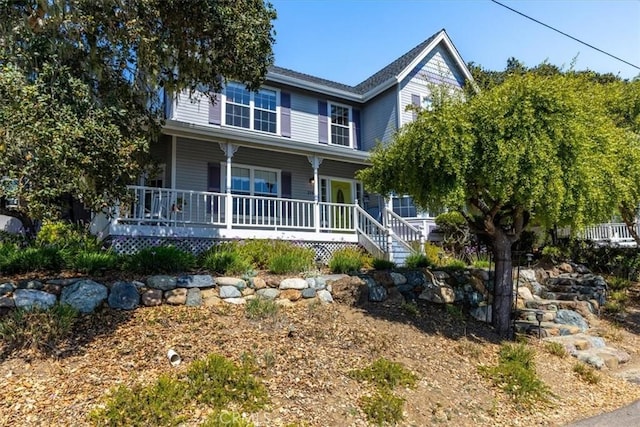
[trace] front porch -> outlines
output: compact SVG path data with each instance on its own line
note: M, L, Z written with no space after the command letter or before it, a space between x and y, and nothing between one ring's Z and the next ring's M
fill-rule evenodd
M103 240L134 238L158 241L191 239L210 242L235 239L272 239L291 240L310 245L318 244L329 245L360 245L375 257L402 263L400 257L416 251L423 247L428 229L424 231L401 218L390 210L385 210L380 223L356 203L334 203L216 192L209 192L140 186L128 186L129 196L109 213L98 214L92 223L92 232Z

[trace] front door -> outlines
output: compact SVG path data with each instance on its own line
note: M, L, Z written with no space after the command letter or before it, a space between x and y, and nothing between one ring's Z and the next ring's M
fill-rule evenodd
M339 206L342 205L349 205L353 203L352 190L352 183L348 181L331 180L330 185L331 200L332 205L330 211L330 216L332 219L332 228L345 229L350 228L352 217L348 206Z

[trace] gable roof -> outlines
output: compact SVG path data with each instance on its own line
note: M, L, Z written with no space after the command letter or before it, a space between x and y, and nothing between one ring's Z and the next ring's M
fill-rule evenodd
M361 102L368 100L399 81L407 74L436 46L442 41L450 52L466 78L472 80L471 75L460 55L448 36L444 28L442 29L357 85L352 86L273 65L269 68L268 79L316 91L323 92Z

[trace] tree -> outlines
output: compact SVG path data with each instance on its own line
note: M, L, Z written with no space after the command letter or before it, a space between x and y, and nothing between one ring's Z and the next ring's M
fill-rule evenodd
M252 89L259 87L273 59L272 46L274 35L272 24L276 14L271 5L260 0L205 0L196 2L188 0L0 0L0 180L0 198L19 198L22 216L41 218L59 213L61 196L70 194L95 210L109 205L125 195L125 189L149 162L148 145L159 133L162 123L164 95L184 91L202 90L211 96L220 90L226 78L242 82Z
M510 319L513 296L511 248L532 218L542 225L571 225L575 227L609 218L618 206L626 185L617 166L618 159L640 152L637 136L618 126L606 108L608 96L605 86L592 83L587 77L577 75L518 73L506 77L504 82L481 92L466 101L454 98L437 103L431 111L420 111L415 121L402 127L388 146L378 146L371 158L372 165L359 174L369 190L385 194L392 192L410 195L424 210L455 209L464 215L472 230L490 244L494 255L496 274L493 310L493 324L500 337L510 336Z

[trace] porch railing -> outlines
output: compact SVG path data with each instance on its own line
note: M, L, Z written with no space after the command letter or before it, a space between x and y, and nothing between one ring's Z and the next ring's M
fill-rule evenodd
M389 209L387 212L387 219L389 227L398 242L405 247L411 252L422 252L424 246L425 238L424 233L419 229L408 222L403 218Z
M369 214L357 205L356 209L357 219L358 241L367 251L377 258L386 259L387 245L387 231L384 226L377 221Z

